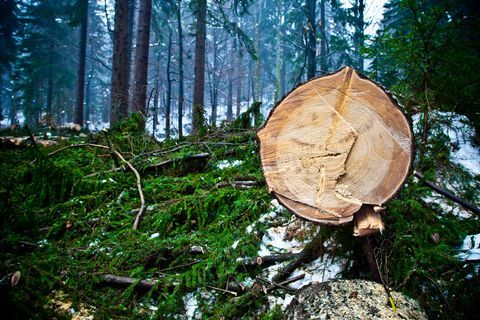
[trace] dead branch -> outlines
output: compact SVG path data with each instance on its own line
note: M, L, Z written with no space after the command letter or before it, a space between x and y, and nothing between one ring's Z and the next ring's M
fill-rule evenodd
M465 208L477 214L480 214L480 208L479 208L468 202L456 196L450 192L443 189L438 186L432 182L428 180L426 180L421 172L415 171L414 172L414 176L418 178L422 183L429 187L436 192L455 202Z
M295 270L302 265L310 262L314 260L326 251L323 245L323 236L320 230L312 240L312 241L306 245L304 249L299 253L297 258L286 265L286 266L279 270L277 274L273 277L272 282L276 283L280 282L285 279Z
M152 289L158 282L154 281L142 280L134 278L122 276L119 276L111 274L103 274L105 275L101 275L102 283L109 285L118 286L123 286L121 287L130 286L134 284L135 284L135 288L139 289L148 290Z
M262 256L258 256L254 258L243 258L239 261L243 266L250 267L262 266L264 268L275 264L278 263L291 260L296 259L299 257L300 253L283 253L285 254L281 254Z

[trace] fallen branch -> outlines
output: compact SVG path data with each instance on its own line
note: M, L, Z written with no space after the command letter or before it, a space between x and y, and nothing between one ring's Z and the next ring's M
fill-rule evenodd
M262 256L258 256L254 258L242 258L239 262L244 266L250 266L254 267L258 266L267 267L275 264L278 263L295 259L299 257L300 253L283 253L285 254L281 254Z
M312 240L312 241L306 245L304 249L299 253L297 258L278 271L278 273L273 277L272 282L276 283L280 282L285 279L295 270L299 267L310 262L314 260L326 251L323 245L323 236L320 230Z
M455 202L465 208L477 214L480 214L480 208L477 207L456 196L450 192L443 189L438 186L432 182L424 178L423 174L421 172L415 171L414 172L414 176L418 178L420 181L433 190L438 193Z
M105 275L101 275L102 283L110 285L126 287L126 286L130 286L135 284L135 288L139 289L148 290L152 289L158 282L154 281L142 280L130 277L120 276L115 275L111 274L103 274Z

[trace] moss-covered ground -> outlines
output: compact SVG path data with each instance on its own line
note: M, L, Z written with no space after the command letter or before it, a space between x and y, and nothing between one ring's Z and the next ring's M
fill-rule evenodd
M183 318L185 297L188 293L210 292L214 300L199 299L203 318L281 318L281 309L265 310L262 295L248 296L249 300L207 289L207 285L222 288L229 281L241 281L258 273L258 269L244 267L238 258L255 257L260 244L263 225L257 222L260 233L246 233L246 229L268 210L271 201L261 172L255 130L223 129L209 132L202 138L196 137L160 143L135 130L127 123L108 133L112 146L140 172L147 209L137 231L131 228L140 204L134 174L106 150L87 147L69 148L50 156L49 152L76 143L108 144L104 132L88 135L72 135L55 146L46 148L32 146L0 149L0 277L19 270L22 276L18 286L12 289L1 288L2 319L37 319L70 318L74 310L87 309L97 319L156 319ZM457 249L465 235L478 233L480 226L478 217L460 218L423 199L432 193L412 177L397 198L389 203L385 221L387 230L373 238L381 271L388 285L418 299L432 318L459 319L478 317L475 306L480 300L478 264L466 264L456 260ZM448 163L448 153L439 157L423 158L421 164L430 180L443 171L451 183L458 182L460 195L473 203L478 203L479 176L474 177ZM345 278L367 277L359 242L351 236L351 225L341 228L332 228L329 236L343 248L338 254L351 261L343 272ZM136 290L134 285L124 288L107 286L101 281L104 273L156 281L154 289L147 292ZM246 180L259 182L251 188L236 188L234 181ZM62 314L55 305L54 299L69 301ZM432 143L431 153L442 150L445 140ZM207 160L191 159L191 154L209 153ZM175 160L159 168L151 167L165 160ZM225 168L218 167L220 163L230 163L240 160ZM431 237L435 234L439 235L438 242Z

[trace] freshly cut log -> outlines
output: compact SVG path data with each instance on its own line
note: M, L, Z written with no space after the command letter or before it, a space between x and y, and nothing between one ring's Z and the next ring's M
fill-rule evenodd
M335 73L314 79L298 87L288 94L271 112L265 124L258 133L262 166L266 180L270 190L282 204L299 216L317 222L337 225L352 221L354 214L360 211L356 224L356 235L366 235L383 228L380 216L384 204L396 194L402 186L411 168L413 151L413 135L410 122L396 102L383 88L374 82L357 74L353 68L345 67Z

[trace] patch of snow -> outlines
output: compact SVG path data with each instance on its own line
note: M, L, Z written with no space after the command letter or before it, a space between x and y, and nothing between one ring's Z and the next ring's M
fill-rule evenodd
M236 249L237 248L240 241L241 240L237 240L232 244L231 248L232 246L232 249Z
M457 256L459 259L464 261L480 259L480 232L479 234L471 235L467 235L464 239L462 245L459 250L460 252Z
M450 204L453 203L443 196L432 193L432 196L423 196L422 198L425 202L429 203L436 204L440 207L443 213L450 213L460 219L465 219L473 217L472 213L457 204Z
M251 234L253 231L253 229L255 225L255 223L254 223L250 225L246 228L246 233L249 234Z
M38 247L42 247L47 244L48 244L48 240L47 239L43 239L39 241L36 243L40 246Z
M224 169L233 167L241 165L244 162L240 160L220 160L222 161L218 161L216 165L218 169L224 170L222 169Z
M187 293L185 297L183 299L185 310L185 315L187 319L201 319L201 312L199 308L199 303L196 297L196 292L190 292L192 293Z
M161 235L159 233L155 233L153 234L148 238L150 239L154 239L159 237Z
M271 206L276 210L278 211L276 212L281 212L286 210L284 206L279 203L277 199L273 199L271 202Z
M283 312L286 308L291 302L295 296L290 294L285 294L285 296L284 297L280 297L271 295L267 296L269 306L270 310L274 308L275 306L279 305Z
M262 242L258 254L260 256L270 255L278 251L285 251L293 253L299 253L303 248L303 243L295 239L289 240L285 240L287 236L287 227L280 226L282 227L274 227L267 230L265 234L262 238Z
M325 254L308 264L302 267L297 269L291 274L290 279L301 274L305 274L304 278L298 281L291 283L290 286L295 289L299 289L311 283L319 283L327 281L334 279L338 277L342 269L340 262L330 260L328 255Z

